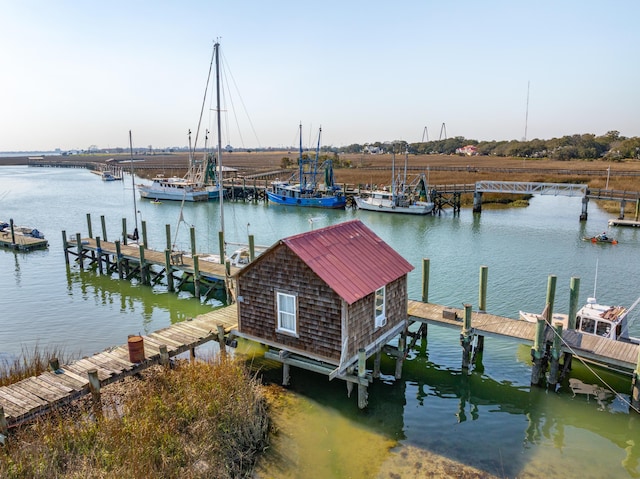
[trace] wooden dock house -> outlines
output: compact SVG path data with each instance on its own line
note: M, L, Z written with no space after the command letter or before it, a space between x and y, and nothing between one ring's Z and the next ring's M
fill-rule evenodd
M380 352L381 348L397 335L404 333L407 327L407 274L415 268L359 220L353 220L282 239L236 274L236 293L238 312L238 335L267 345L276 350L271 354L286 365L293 364L304 367L313 364L309 369L325 373L332 379L336 377L349 380L348 376L354 373L356 363L362 362L357 368L359 377L363 378L366 358ZM285 367L283 383L288 383L288 369ZM297 362L288 362L287 358L302 358Z

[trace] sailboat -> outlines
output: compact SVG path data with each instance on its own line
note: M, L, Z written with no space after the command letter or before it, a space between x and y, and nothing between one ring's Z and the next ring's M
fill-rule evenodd
M317 181L321 128L319 134L315 157L311 158L303 155L302 144L302 124L299 125L300 137L298 168L298 172L292 176L289 181L275 181L271 183L271 189L267 191L268 200L276 204L303 207L331 208L335 209L344 208L346 204L346 198L340 187L334 184L333 171L331 160L326 160L325 165L324 185L319 185Z
M367 195L357 196L354 198L358 209L381 212L420 215L425 215L431 213L434 208L434 203L427 200L427 181L423 174L419 175L415 180L407 185L407 172L408 152L405 153L404 179L395 178L395 153L393 154L392 167L392 182L390 191L384 190L376 190Z

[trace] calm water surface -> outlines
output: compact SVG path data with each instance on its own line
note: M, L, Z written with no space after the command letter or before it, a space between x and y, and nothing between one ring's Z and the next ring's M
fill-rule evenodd
M430 326L427 344L413 351L405 363L402 380L393 380L394 362L384 357L382 379L369 387L369 409L358 411L355 397L347 398L345 384L301 371L292 371L291 402L282 423L290 425L277 441L293 456L272 462L264 477L418 477L434 465L434 457L448 459L499 477L640 477L640 417L628 410L630 379L576 365L570 378L554 392L530 388L529 347L487 337L482 365L464 376L460 370L461 354L458 335L452 330ZM0 219L43 230L51 246L47 250L24 253L0 250L0 355L7 359L34 348L59 348L76 357L126 343L127 334L146 333L210 310L213 304L203 304L186 294L167 293L162 287L151 288L65 267L61 233L88 235L87 214L91 215L93 234L102 237L100 217L105 216L108 240L119 238L123 217L131 230L135 211L147 225L150 248L165 248L165 225L172 225L172 240L181 249L189 250L189 226L195 226L198 252L216 252L220 218L218 203L186 204L182 213L185 221L179 224L180 204L167 202L157 205L133 199L131 177L121 182L105 182L86 170L15 167L0 167ZM431 259L429 301L458 307L467 302L477 307L479 268L489 266L488 311L515 318L520 310L543 310L548 275L557 275L556 310L567 312L571 276L581 277L580 304L595 292L601 302L631 305L639 295L640 237L639 229L614 229L619 245L594 245L581 239L606 230L610 216L591 202L588 222L579 222L581 199L537 195L525 209L486 210L475 216L467 209L459 215L411 218L358 211L314 211L225 202L225 235L229 242L246 243L250 233L258 245L269 245L286 236L358 217L416 267L409 277L409 298L421 299L421 258ZM266 378L280 381L281 369L264 364ZM638 321L631 328L633 335L640 336ZM638 318L640 307L630 316Z

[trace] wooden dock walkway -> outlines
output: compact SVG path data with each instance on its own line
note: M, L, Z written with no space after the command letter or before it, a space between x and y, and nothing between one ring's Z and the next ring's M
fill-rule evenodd
M614 366L626 372L633 372L637 364L640 346L634 344L583 334L574 330L563 331L563 351L606 366ZM536 324L521 320L498 316L481 312L472 312L471 324L475 335L490 336L514 339L524 343L533 344L536 331ZM440 325L461 330L464 310L447 307L431 303L409 300L408 307L409 321ZM548 329L546 340L551 341L553 332Z
M113 242L101 241L99 245L95 238L81 238L83 252L79 254L84 256L87 252L93 252L94 256L101 255L107 255L117 259L118 253L117 245ZM209 261L203 260L198 262L199 274L214 279L224 281L226 276L225 265ZM195 270L193 257L184 253L171 252L170 265L172 269L187 272L193 274ZM166 253L146 248L143 248L143 256L145 264L158 266L162 268L166 267ZM121 259L130 260L140 263L141 259L141 245L135 244L119 244ZM67 251L79 258L77 248L77 240L69 238ZM85 256L82 261L99 261L89 256ZM231 266L231 275L235 274L240 268ZM112 264L115 265L115 259Z
M4 419L8 427L16 426L54 408L68 403L90 392L89 371L96 370L101 387L114 382L161 362L161 347L166 346L168 359L190 350L193 357L196 347L213 340L219 340L219 326L226 334L237 328L237 307L233 305L201 315L194 319L177 323L149 334L142 335L144 347L144 359L137 363L131 363L128 343L122 346L110 348L93 356L83 358L66 365L60 365L56 371L48 371L7 386L0 387L0 406L4 412Z

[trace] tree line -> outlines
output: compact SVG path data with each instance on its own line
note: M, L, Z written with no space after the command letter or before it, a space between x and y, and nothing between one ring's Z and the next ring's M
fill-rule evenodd
M328 147L322 148L325 152L344 153L362 153L366 147L376 147L388 153L392 152L401 153L407 151L411 154L441 154L454 155L463 147L471 145L475 146L478 155L483 155L504 157L545 158L564 161L576 159L583 159L592 160L604 158L614 161L621 161L625 159L640 159L640 137L623 137L618 131L612 130L601 136L597 136L593 134L578 134L545 140L537 139L525 141L514 140L506 141L479 141L465 138L461 136L433 141L411 143L401 140L390 142L377 142L363 145L355 144L340 148Z

